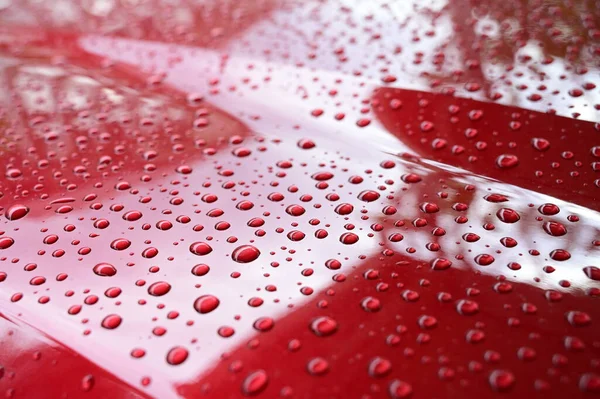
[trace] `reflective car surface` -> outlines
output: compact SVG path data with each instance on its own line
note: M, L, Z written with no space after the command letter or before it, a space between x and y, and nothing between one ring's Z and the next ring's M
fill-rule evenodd
M0 394L8 398L316 398L595 397L600 391L600 2L588 0L429 0L425 1L323 0L0 0Z

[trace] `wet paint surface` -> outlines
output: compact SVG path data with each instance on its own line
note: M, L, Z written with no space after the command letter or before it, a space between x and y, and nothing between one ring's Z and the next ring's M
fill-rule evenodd
M0 204L2 211L0 230L0 391L7 397L151 397L376 398L564 395L591 396L600 393L600 349L597 302L600 295L599 231L600 143L598 69L600 10L595 2L412 3L388 2L209 2L147 1L21 2L0 0Z

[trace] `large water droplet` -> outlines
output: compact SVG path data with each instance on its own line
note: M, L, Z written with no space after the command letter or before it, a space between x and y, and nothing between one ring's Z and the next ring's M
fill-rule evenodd
M168 283L163 281L159 281L152 284L148 287L148 293L153 296L162 296L168 293L171 289L171 285Z
M166 359L167 363L173 365L179 365L183 363L188 357L189 353L187 349L181 346L178 346L171 348L167 354Z
M311 323L310 328L317 336L324 337L332 335L337 331L338 327L337 322L333 319L329 317L324 316L316 319Z
M252 396L257 395L264 391L268 385L269 380L267 373L263 370L258 370L249 374L244 380L242 386L242 393L245 395Z
M503 154L505 155L500 155L496 160L496 164L499 168L504 169L510 169L515 167L519 164L519 160L517 156L515 155L507 154Z
M497 211L496 215L502 222L507 223L515 223L519 221L520 219L520 215L515 211L511 209L507 208L501 208L501 209Z
M251 245L243 245L236 248L233 252L231 256L234 261L240 263L248 263L253 261L257 259L261 254L259 250L255 247Z
M24 217L28 214L30 210L27 206L20 204L17 204L13 205L7 209L5 215L8 220L13 221L18 220Z
M96 265L95 265L93 269L93 271L96 275L104 277L108 277L113 276L117 273L117 269L111 264L107 263L100 263Z
M207 255L211 253L213 249L212 248L208 243L204 242L196 242L191 244L189 248L191 253L196 254L194 255L202 256Z
M515 379L514 375L510 372L505 370L493 370L489 377L489 383L493 390L501 392L509 391L514 385Z
M108 315L103 319L101 324L103 328L110 329L114 329L118 327L122 322L122 318L118 315L114 314L109 314L111 315Z
M202 295L195 300L194 305L194 309L199 313L204 314L209 313L215 310L220 304L220 300L216 296L212 295Z

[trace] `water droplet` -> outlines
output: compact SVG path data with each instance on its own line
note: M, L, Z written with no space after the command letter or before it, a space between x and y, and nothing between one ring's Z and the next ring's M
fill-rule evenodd
M571 257L570 253L566 250L562 249L556 249L552 251L551 251L549 255L551 259L555 260L556 261L565 261L571 258Z
M287 213L292 216L300 216L304 214L305 213L305 209L302 206L294 204L295 205L291 205L286 208L286 213Z
M579 387L581 391L588 393L592 393L596 394L600 393L600 376L596 374L592 373L586 373L581 376L579 383Z
M550 142L547 140L543 138L532 138L531 143L534 148L539 151L547 151L550 147Z
M143 250L141 256L148 259L154 258L158 253L159 252L157 248L153 247L150 247Z
M183 363L188 357L189 353L187 349L181 346L178 346L171 348L167 354L166 359L167 363L171 365L179 365Z
M558 214L560 212L560 208L557 206L553 204L549 203L544 203L546 204L541 205L538 209L539 212L544 215L550 216Z
M136 221L140 219L143 215L140 211L136 211L135 210L127 212L123 215L123 219L127 221Z
M475 261L478 265L483 266L488 266L493 263L495 259L492 255L486 254L480 254L475 257Z
M315 147L316 145L312 140L308 139L305 138L298 141L297 145L301 148L306 150L307 149L311 149Z
M340 237L340 241L344 244L349 245L354 244L359 241L359 236L353 233L347 232L348 233L343 233Z
M516 155L508 154L504 154L499 156L496 160L496 164L499 168L504 169L510 169L515 167L519 164L519 160L517 156Z
M16 204L14 205L13 205L7 209L5 214L6 218L10 221L15 221L20 219L24 217L28 214L30 210L27 206L20 204Z
M10 237L0 237L0 249L5 250L3 249L7 249L10 247L14 244L14 239Z
M85 376L84 376L81 382L81 387L83 391L87 392L92 390L95 384L95 380L93 376L94 375L87 375Z
M402 181L408 184L414 184L419 182L422 181L422 178L418 175L411 173L409 174L405 174L401 176Z
M353 212L354 207L350 204L346 203L341 203L343 204L339 204L335 209L335 212L340 215L348 215Z
M272 318L268 317L261 317L256 320L253 324L253 326L257 331L264 332L270 331L274 326L274 321Z
M573 326L578 327L582 327L587 326L591 323L592 319L591 318L587 313L579 311L570 311L566 313L566 315L567 321Z
M507 202L508 200L509 199L505 196L500 194L489 194L485 196L484 199L489 202L496 203Z
M584 272L589 279L596 281L600 281L600 268L593 266L587 266L583 268Z
M425 202L425 203L420 204L420 210L425 213L435 213L439 212L439 207L437 204Z
M209 313L215 310L220 304L220 300L216 296L212 295L202 295L195 300L194 304L194 308L198 313L205 314Z
M515 379L514 375L510 372L505 370L493 370L489 377L489 383L493 390L500 392L503 392L511 390L515 383Z
M244 380L242 384L242 394L249 396L254 396L259 394L265 390L268 386L269 380L267 373L263 370L258 370L249 374Z
M107 329L116 329L122 322L122 318L118 315L114 314L110 314L105 317L102 321L101 326Z
M305 238L305 234L303 232L296 230L291 230L287 235L288 239L295 242L300 241Z
M549 221L549 222L544 223L543 228L546 233L552 236L562 236L568 233L566 227L562 224L558 222L553 221Z
M423 315L419 317L418 322L419 326L423 329L427 330L432 329L436 327L438 322L436 318L432 316L427 315Z
M119 251L124 250L130 247L131 243L130 241L124 238L120 238L113 240L110 245L111 248Z
M375 191L370 190L366 190L359 193L358 198L360 200L366 202L372 202L378 200L380 196L380 194Z
M22 177L23 174L21 170L15 168L11 168L7 170L5 174L6 177L12 180L15 180L21 177Z
M480 236L474 233L467 233L462 236L462 238L467 242L475 242L479 241L480 237Z
M315 357L310 360L307 364L307 371L312 375L319 376L328 373L329 369L329 363L324 359L320 357Z
M152 284L148 287L148 293L153 296L162 296L168 293L171 289L171 285L168 283L163 281L159 281Z
M382 305L380 300L376 298L369 296L370 297L365 297L361 302L361 306L365 311L370 312L377 312L381 309Z
M464 299L457 302L456 309L461 315L465 315L470 316L475 314L479 312L479 306L476 302Z
M368 371L369 375L376 378L380 378L384 377L390 373L392 369L392 363L388 360L384 358L380 357L374 357L370 362L368 367Z
M161 220L156 223L156 228L163 231L166 231L172 228L173 224L169 221L165 220Z
M234 261L240 263L248 263L253 261L257 259L261 254L259 250L255 247L251 245L243 245L236 248L233 252L231 256Z
M104 277L109 277L113 276L117 273L117 269L111 264L105 263L100 263L96 265L95 265L93 269L93 271L96 275Z
M507 208L501 208L501 209L497 211L496 215L498 219L505 223L515 223L519 221L520 219L520 215L515 211L511 209Z
M333 319L329 317L324 316L316 319L311 323L310 328L316 335L322 337L326 337L332 335L337 331L338 327L337 322Z
M201 256L207 255L211 253L213 249L212 248L208 243L204 242L195 242L191 244L189 248L190 252L196 255Z
M392 399L404 399L412 397L413 390L412 386L408 383L401 380L395 379L390 382L389 389L389 394Z
M198 264L193 267L191 272L192 272L193 275L198 276L203 276L207 274L210 270L210 268L208 265L204 264Z
M435 258L431 263L431 268L434 270L445 270L451 267L452 263L451 261L445 258Z

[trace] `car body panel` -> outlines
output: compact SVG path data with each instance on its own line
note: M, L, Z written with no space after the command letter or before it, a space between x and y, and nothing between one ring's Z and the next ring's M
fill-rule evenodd
M598 2L584 1L545 3L532 1L483 2L259 1L255 2L150 0L0 1L0 161L5 175L0 181L2 214L0 242L0 389L7 397L230 398L244 397L337 398L423 398L515 396L586 397L600 393L600 349L597 302L600 295L600 164Z

